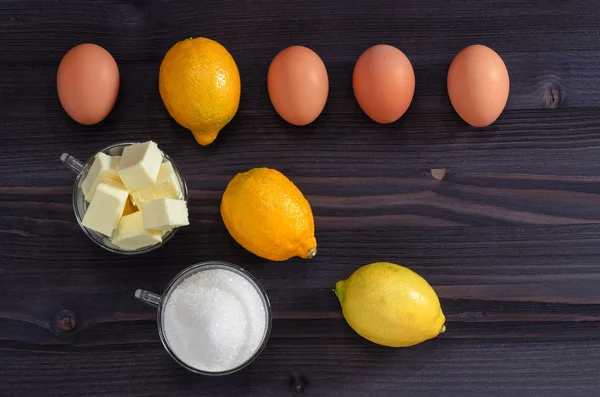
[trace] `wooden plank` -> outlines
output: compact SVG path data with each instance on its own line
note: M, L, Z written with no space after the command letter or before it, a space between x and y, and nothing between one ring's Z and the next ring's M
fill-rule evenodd
M334 390L345 395L360 396L398 395L399 391L406 396L438 396L441 390L450 395L528 396L533 394L587 396L594 395L598 388L597 370L600 360L597 341L528 342L508 341L478 341L474 340L429 342L411 349L391 350L347 338L298 337L298 323L293 323L293 338L282 337L277 331L261 358L243 372L222 378L205 378L183 371L171 360L156 341L134 345L122 344L92 347L85 350L74 348L61 352L34 353L23 350L4 353L3 373L12 381L1 383L0 391L4 395L38 395L74 395L82 391L88 396L123 395L155 395L176 394L186 396L215 396L230 395L253 396L293 396L297 385L308 395L330 395ZM138 333L140 327L123 327L108 331L114 334Z

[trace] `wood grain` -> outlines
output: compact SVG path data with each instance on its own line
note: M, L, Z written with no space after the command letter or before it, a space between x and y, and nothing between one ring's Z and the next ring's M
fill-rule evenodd
M282 396L303 394L311 396L593 396L598 394L600 362L600 172L600 10L596 0L476 1L412 0L408 1L278 2L261 0L212 2L99 0L86 2L0 0L0 396ZM185 372L170 359L158 340L154 312L133 299L136 287L160 292L174 275L188 265L213 258L243 265L263 283L272 303L274 322L269 346L252 366L227 378L205 378ZM73 215L71 196L74 175L57 160L63 151L85 159L112 142L154 139L179 164L190 190L191 225L158 251L139 257L119 257L97 248L80 230ZM378 260L401 262L423 275L438 291L449 330L437 339L409 349L393 350L368 343L347 327L331 288L361 265ZM272 263L248 254L229 237L219 215L220 196L233 174L258 166L275 167L289 176L308 197L315 215L319 253L315 260ZM222 42L236 58L244 84L239 112L211 147L202 148L167 115L156 88L160 59L173 43L189 36L207 36ZM113 53L121 71L121 88L116 106L104 123L90 127L78 126L62 111L55 92L55 72L62 55L72 46L87 41L98 43ZM484 130L468 127L455 114L446 95L445 79L450 60L462 47L476 42L491 46L504 58L512 81L508 107L497 122ZM278 51L291 44L309 45L324 59L330 78L330 97L322 115L309 127L295 128L282 121L270 106L265 80L269 62ZM400 121L384 126L371 122L355 103L351 85L352 68L360 53L377 42L396 45L410 57L417 77L416 94L410 109ZM431 169L445 168L443 180L432 177Z

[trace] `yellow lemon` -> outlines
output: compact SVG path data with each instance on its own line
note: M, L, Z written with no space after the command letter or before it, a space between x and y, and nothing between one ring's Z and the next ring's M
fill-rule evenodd
M241 86L240 75L236 64L230 53L219 43L207 38L192 38L178 42L167 52L160 66L159 83L160 95L170 115L181 125L191 131L199 144L207 145L213 142L222 128L229 123L236 113L239 105Z
M222 197L221 212L226 227L233 238L247 250L261 257L275 261L283 261L295 256L303 258L312 258L317 253L317 244L314 234L314 222L311 207L299 189L285 176L277 170L266 168L256 168L247 172L236 175L229 183Z
M421 276L407 268L391 263L379 262L363 266L357 270L346 280L337 281L335 288L335 292L341 304L344 317L350 326L361 336L377 344L393 347L405 347L414 345L435 337L445 331L445 317L441 309L438 297L432 287Z

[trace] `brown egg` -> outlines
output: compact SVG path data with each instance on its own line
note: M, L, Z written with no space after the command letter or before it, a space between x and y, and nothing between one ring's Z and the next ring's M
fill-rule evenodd
M469 124L476 127L484 127L490 125L499 117L506 105L509 93L510 83L507 69L501 57L494 51L488 47L481 45L472 45L459 52L450 65L447 78L447 87L450 100L455 110L462 119Z
M95 124L103 120L111 111L115 103L119 89L119 72L116 62L109 52L96 44L80 44L67 52L60 63L57 74L57 91L62 106L68 115L76 121L85 125Z
M381 44L367 49L359 58L355 65L353 73L353 88L355 96L361 108L370 118L379 123L391 123L397 120L406 112L413 98L415 87L415 76L411 63L404 53L392 46Z
M328 74L324 64L320 57L311 49L301 46L292 46L281 51L273 60L270 65L267 76L269 97L277 113L285 120L292 124L300 126L306 125L314 121L321 113L327 100L329 88Z

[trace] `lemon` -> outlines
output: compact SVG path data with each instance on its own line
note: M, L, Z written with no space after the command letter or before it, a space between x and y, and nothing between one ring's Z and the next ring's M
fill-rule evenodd
M213 142L222 128L229 123L237 112L240 100L241 84L238 68L231 54L219 43L207 38L190 38L177 43L167 52L160 66L159 83L159 89L162 100L170 115L182 126L190 130L200 145L207 145Z
M266 168L257 168L238 174L230 181L222 197L221 208L222 217L228 231L237 242L249 251L263 258L275 261L283 261L295 256L307 259L314 257L317 251L312 210L308 202L302 193L287 177L277 170Z
M379 262L363 266L357 270L346 280L337 281L335 288L335 292L341 304L344 317L350 326L361 336L377 344L393 347L405 347L414 345L435 337L445 331L445 317L441 309L438 297L432 287L421 276L407 268L391 263Z

